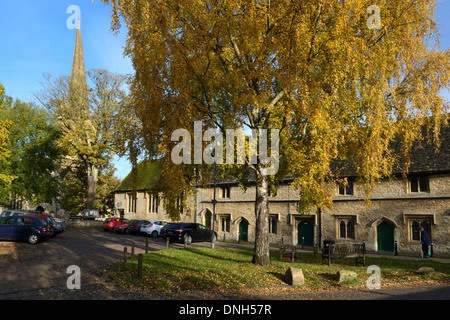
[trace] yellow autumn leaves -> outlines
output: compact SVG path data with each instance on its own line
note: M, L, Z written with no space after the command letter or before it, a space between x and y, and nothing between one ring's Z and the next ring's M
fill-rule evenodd
M12 179L12 177L4 173L3 170L8 162L8 157L9 159L10 152L7 147L9 140L9 128L11 124L7 119L0 119L0 182L9 183ZM4 97L5 90L4 92L4 87L0 82L0 109L4 109L3 101Z

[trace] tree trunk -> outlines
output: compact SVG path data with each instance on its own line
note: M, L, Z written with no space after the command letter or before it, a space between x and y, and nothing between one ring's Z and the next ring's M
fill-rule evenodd
M87 170L88 178L88 182L87 203L87 209L95 209L95 207L96 185L98 180L98 170L95 165L91 165L89 169Z
M257 169L256 174L256 190L255 213L256 217L255 236L255 245L252 263L260 265L270 265L269 242L268 230L269 224L268 225L269 211L268 193L269 181L269 176L264 176Z

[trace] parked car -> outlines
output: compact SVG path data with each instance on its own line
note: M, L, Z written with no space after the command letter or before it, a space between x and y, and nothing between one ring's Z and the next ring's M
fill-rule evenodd
M0 218L0 239L4 240L21 241L26 241L31 244L35 244L54 235L54 229L52 224L47 222L44 218L34 215L13 215L11 216L7 216Z
M164 239L169 238L169 241L180 241L184 242L186 237L187 244L197 241L211 241L213 231L209 229L205 226L201 224L195 223L174 223L166 226L164 235L163 237ZM217 240L217 235L214 231L214 235Z
M33 211L33 214L36 215L46 218L50 219L52 223L55 230L54 236L55 234L55 236L62 233L66 230L67 226L65 220L58 218L54 218L53 216L37 211Z
M105 232L113 230L114 227L123 224L128 223L128 220L123 218L119 218L115 217L116 218L108 218L104 220L103 225L103 229Z
M51 223L53 225L54 229L54 233L53 235L55 236L63 232L64 232L67 227L65 220L57 218L55 218L52 216L48 214L46 214L40 211L26 210L4 210L1 215L1 217L16 216L30 215L34 215L42 217L47 223Z
M125 234L123 233L128 233L128 229L129 225L128 223L124 223L124 224L117 225L113 227L112 231L118 233Z
M153 237L157 237L161 235L161 231L162 229L165 225L169 224L169 222L161 220L152 220L150 221L146 221L146 223L142 224L140 231L140 232L145 233L152 236Z
M141 226L145 223L148 223L148 220L132 220L129 222L128 233L135 234L139 234L141 230Z
M13 209L15 210L10 210L6 209L8 210L3 210L1 216L0 214L0 218L12 216L23 215L27 215L32 214L32 212L27 210L19 210Z

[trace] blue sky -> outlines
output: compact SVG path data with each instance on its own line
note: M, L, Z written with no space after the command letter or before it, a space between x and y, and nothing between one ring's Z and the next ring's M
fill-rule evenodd
M81 26L86 69L106 69L112 72L125 74L134 73L130 59L123 56L123 49L125 42L126 32L122 31L116 36L110 29L111 18L110 13L110 7L103 4L98 0L0 0L0 82L5 86L6 94L24 101L33 101L33 94L42 89L41 84L43 72L55 75L70 75L76 30L67 28L67 21L73 13L67 13L68 8L72 5L79 6L81 13ZM443 50L450 47L450 0L441 0L436 11L436 16L441 36L441 46ZM118 170L116 174L119 178L123 178L130 172L130 164L125 160L117 160L115 164Z
M49 73L53 75L70 75L76 34L76 29L68 29L67 22L74 12L67 13L68 8L72 5L79 6L81 14L81 26L86 69L106 69L112 72L126 74L133 73L133 69L130 59L123 56L123 48L125 44L126 31L122 31L116 36L110 29L111 18L110 13L110 8L97 0L16 0L12 1L0 0L0 82L4 85L6 94L24 101L33 101L33 95L42 89L43 73ZM118 170L115 175L122 179L128 174L131 168L128 161L116 159L115 165Z

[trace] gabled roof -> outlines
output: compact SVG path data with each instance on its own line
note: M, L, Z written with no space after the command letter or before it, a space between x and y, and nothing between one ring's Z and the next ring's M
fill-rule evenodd
M434 144L424 142L414 145L410 155L411 164L409 172L414 174L425 173L423 174L429 173L450 172L450 126L446 126L440 128L440 144L439 149L437 152Z
M445 173L450 172L450 126L442 126L440 130L440 141L441 145L437 149L435 144L430 141L425 140L414 144L410 152L410 165L408 169L408 174L413 175ZM333 162L332 169L334 173L341 177L355 177L358 175L354 164L347 161L337 160ZM405 167L405 159L400 159L399 163L393 167L393 175L402 175ZM400 155L400 150L401 146L399 142L393 144L396 154Z
M160 173L160 162L153 160L144 160L139 163L136 168L136 190L150 190L154 188L159 181ZM116 190L116 192L121 192L131 191L133 188L133 175L131 171L124 179Z
M450 173L450 126L441 127L440 136L440 140L441 144L437 152L434 144L425 142L414 144L410 154L410 163L409 174L413 175L437 173ZM137 167L137 175L136 190L150 190L154 188L159 181L160 173L160 163L156 160L147 160L139 163ZM335 173L342 177L357 177L356 170L353 164L346 161L334 161L332 166ZM238 184L238 179L231 176L220 177L220 170L218 166L217 176L216 181L217 185L223 185ZM121 192L131 191L133 187L132 173L130 173L122 182L116 191ZM393 175L400 175L403 173L402 166L397 166L394 170ZM254 172L250 172L248 177L250 184L255 181ZM288 175L285 176L285 182L292 180L292 176ZM211 187L213 183L212 179L209 183Z

